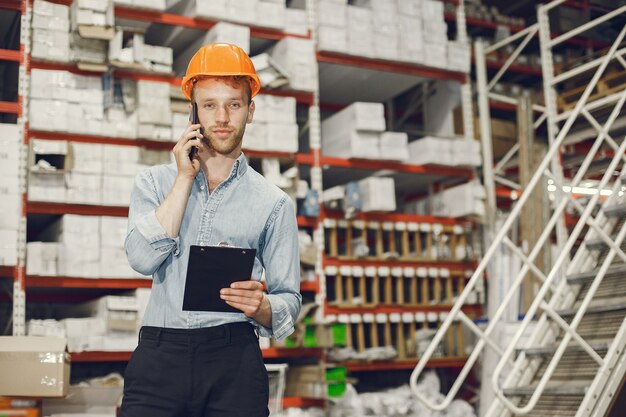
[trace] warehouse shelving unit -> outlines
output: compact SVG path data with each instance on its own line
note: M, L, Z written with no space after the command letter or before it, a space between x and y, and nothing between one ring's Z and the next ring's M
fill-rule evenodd
M343 94L337 85L351 92L341 105L360 100L384 102L414 85L429 80L446 80L461 83L464 130L465 138L474 138L469 74L421 65L318 51L317 60L320 70L320 90L312 92L262 89L261 94L294 97L299 105L308 107L310 150L306 153L287 153L244 150L250 158L274 157L310 167L311 187L321 193L324 187L323 179L331 180L335 174L348 173L361 178L378 171L391 171L402 180L406 188L423 193L442 187L446 184L466 182L476 177L475 169L373 160L336 158L324 155L321 149L320 118L320 102L337 102L336 97ZM151 287L148 279L87 278L54 276L27 276L25 270L25 232L26 216L32 214L106 216L127 217L128 207L28 201L24 187L22 244L19 263L14 267L0 267L0 276L11 276L14 281L14 298L13 335L25 334L25 304L27 289L68 289L119 290ZM28 75L31 69L61 70L84 75L98 76L98 72L85 71L72 64L30 60L30 0L18 2L0 2L0 6L22 11L22 43L20 51L0 50L0 58L21 62L20 100L16 103L0 103L0 110L17 114L23 129L24 147L32 139L121 145L169 151L174 143L143 139L131 139L50 131L30 130L28 126ZM311 229L320 254L316 268L317 282L302 282L300 290L314 293L317 301L324 307L324 314L411 313L445 313L451 308L449 304L409 307L379 306L369 309L334 307L325 303L326 291L324 266L395 266L444 268L461 271L474 268L476 261L411 261L339 260L322 255L324 240L323 219L340 218L341 214L323 211L319 218L298 217L298 227ZM208 30L216 24L215 20L189 17L115 5L115 14L117 18L196 29ZM359 214L356 218L384 222L417 222L431 224L459 224L452 219L396 214ZM346 362L347 370L356 372L413 369L415 360L373 362ZM263 351L264 358L276 359L305 357L323 359L323 350L315 348L270 348ZM113 69L115 78L166 82L179 87L181 79L172 75ZM71 355L74 362L125 362L130 356L130 352L83 352ZM387 81L392 80L393 87L377 91L354 88L364 80L346 84L341 81L341 72L357 71L379 86L388 86ZM288 36L316 39L314 29L307 36L288 34L277 30L251 26L251 36L266 41L276 41ZM453 356L432 360L428 366L457 369L463 366L466 358ZM466 40L465 18L461 1L455 18L459 40ZM294 406L321 405L323 401L288 397L284 403ZM480 314L481 306L475 305L464 310L469 314ZM310 14L315 15L314 0L308 0L307 5ZM59 0L55 3L70 5L72 0ZM45 294L37 293L37 299L45 299ZM52 294L50 299L61 299Z
M621 245L626 234L624 223L624 205L626 146L622 131L613 135L614 124L626 101L623 85L616 91L606 89L598 94L594 92L612 64L622 71L626 67L621 46L626 35L622 19L626 6L621 5L561 35L551 34L548 12L565 4L565 0L556 0L537 8L538 23L486 49L487 52L526 36L515 53L519 52L532 36L539 36L545 104L538 119L533 119L532 103L522 99L520 106L527 121L519 130L532 131L546 120L548 145L547 152L530 176L519 201L504 224L494 234L493 241L473 276L411 376L411 384L413 388L425 365L455 319L463 321L481 338L460 375L443 401L432 402L416 391L416 395L433 410L443 410L458 391L471 366L485 347L490 346L497 355L495 370L484 371L489 377L483 384L483 390L492 389L496 397L484 401L486 416L545 415L599 416L607 414L623 386L626 363L624 348L626 341L626 321L621 301L623 293L621 288L612 286L614 280L620 282L626 256ZM479 280L480 274L496 258L500 246L506 247L522 264L512 274L515 278L498 304L485 330L474 328L461 311L467 292ZM559 73L554 67L553 49L589 29L606 30L601 25L613 19L615 37L610 49L599 58ZM514 229L533 193L545 189L547 183L553 186L556 197L550 204L547 225L525 251L520 250ZM539 285L513 337L502 347L496 334L500 323L525 280L532 275L538 280ZM565 184L560 162L563 146L567 146L577 122L591 125L593 146L582 145L585 155L571 180ZM613 150L597 184L582 203L572 191L590 175L597 176L592 166L603 146ZM556 92L561 83L583 74L581 95L569 109L558 104ZM494 81L487 83L484 66L477 59L480 87L481 134L489 129L489 119L481 117L488 109L487 101ZM545 269L536 261L547 241L556 235L559 250ZM568 204L577 211L576 217L566 213ZM477 44L477 56L482 56L482 45ZM572 225L572 230L568 232L564 225ZM522 334L527 340L521 344ZM619 413L618 404L613 411Z

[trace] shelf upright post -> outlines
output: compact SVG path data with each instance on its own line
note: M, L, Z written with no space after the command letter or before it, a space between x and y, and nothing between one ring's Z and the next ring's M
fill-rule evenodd
M28 124L30 63L31 43L31 19L32 11L29 0L21 0L21 7L20 63L19 68L18 95L18 127L22 141L20 145L19 178L20 192L22 196L22 209L18 229L18 251L17 264L14 270L12 326L12 334L16 336L25 335L26 331L25 314L25 276L26 254L26 208L27 200L26 195L27 165Z
M557 123L558 112L557 109L557 97L554 85L554 70L549 19L548 14L549 9L544 6L538 6L537 15L539 30L540 56L543 80L543 87L545 102L545 110L547 117L546 121L548 136L548 145L551 147L554 142L559 130ZM561 152L559 149L555 154L552 160L550 168L552 174L557 184L557 197L554 201L561 201L561 198L566 198L562 189L558 184L563 184L564 175L561 160ZM556 227L557 247L563 247L568 237L567 227L565 223L565 218L561 217L558 222ZM567 270L569 263L569 258L563 264L563 271Z
M316 190L321 201L323 189L322 176L322 170L320 162L321 146L321 121L319 91L319 84L318 82L313 93L313 102L309 109L309 146L312 157L312 163L310 169L310 173L311 189ZM319 284L316 296L316 302L323 307L326 297L326 281L322 262L324 251L324 228L323 221L318 221L315 229L313 233L313 240L317 247L317 252L315 272ZM317 0L306 0L306 7L308 19L309 31L312 40L317 46ZM320 321L322 318L323 310L319 308L318 312Z
M491 126L489 102L489 91L487 77L486 61L483 42L479 40L474 43L479 115L482 154L483 158L483 181L487 196L486 217L487 221L484 230L483 240L485 247L489 247L495 235L495 219L497 209L495 191L495 179L493 167L493 154L491 136ZM489 404L493 402L495 395L489 380L489 376L497 364L499 357L491 350L486 350L483 355L482 375L480 401L481 406L479 412L479 416L484 416ZM487 303L491 306L488 310L488 317L494 317L496 305L491 307L492 303Z
M466 81L462 83L460 88L463 122L464 139L474 139L473 107L472 102L472 97L471 84L467 78ZM464 0L460 0L456 10L457 36L457 41L465 43L471 47L467 35L466 16L464 6Z

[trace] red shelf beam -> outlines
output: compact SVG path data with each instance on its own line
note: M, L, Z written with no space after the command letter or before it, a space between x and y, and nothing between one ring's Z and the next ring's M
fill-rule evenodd
M164 142L145 139L133 139L114 137L92 135L78 134L62 132L41 131L35 130L29 130L29 138L33 138L45 140L65 140L73 142L86 143L107 144L127 146L138 146L151 149L166 150L170 150L176 145L172 142Z
M0 101L0 113L16 114L16 115L20 113L20 108L19 103L15 102L12 102Z
M82 215L103 216L126 217L128 216L128 207L122 206L103 206L97 205L75 204L41 202L40 202L29 201L27 204L27 213L32 214L50 214L54 215L73 214Z
M73 288L96 289L126 289L151 288L152 283L152 279L131 278L127 279L123 278L85 278L61 276L27 276L25 283L26 287L42 287L47 288L51 287L60 288Z
M316 281L311 282L309 281L302 281L300 284L300 291L303 292L312 292L317 293L319 290L319 283Z
M0 10L10 10L21 11L21 4L22 2L18 0L12 0L14 1L8 0L0 0Z
M442 313L446 313L450 311L453 305L435 305L413 306L384 305L380 305L373 307L339 307L326 304L324 308L325 314L357 314L380 313L388 314L401 313L427 313L431 312ZM480 314L482 313L483 309L482 305L467 305L462 307L462 309L465 313Z
M159 150L170 150L174 147L175 143L171 142L158 141L147 139L133 139L114 137L91 135L47 131L29 130L29 138L33 138L45 140L63 140L73 142L86 143L107 144L127 146L136 146ZM244 153L249 157L254 158L275 158L298 161L303 160L308 161L307 154L302 157L298 154L284 152L266 151L262 151L243 149Z
M196 18L161 12L115 5L115 16L117 17L169 25L176 26L181 26L196 29L205 30L209 30L219 21L203 18ZM274 40L279 40L288 37L293 37L309 39L310 35L289 34L276 29L267 28L256 26L250 26L250 35L253 37Z
M0 278L13 278L14 271L15 267L13 266L0 266Z
M384 221L407 222L430 223L446 225L459 225L463 226L471 224L471 222L448 217L439 217L422 215L418 215L399 213L367 213L359 212L354 216L354 220L373 221ZM324 210L320 218L339 219L344 219L345 217L343 212L334 210Z
M26 276L26 287L41 287L48 288L52 287L65 288L104 289L125 289L150 288L152 283L151 279L131 278L88 278L57 276ZM318 282L310 282L306 281L301 283L300 291L318 292L319 288ZM13 267L0 267L0 277L11 278Z
M0 60L12 61L16 62L20 62L20 50L0 49Z
M372 170L391 170L408 173L427 175L452 176L462 177L470 179L474 176L473 169L442 166L438 165L422 165L408 164L399 162L362 159L348 159L325 156L320 156L320 165L332 167L357 169ZM312 164L313 160L312 156L307 155L298 162Z
M332 52L322 51L317 51L317 61L321 63L325 63L363 68L380 71L401 73L420 77L436 79L457 81L464 84L467 80L467 75L462 72L453 71L425 66L416 64L355 56Z
M516 73L525 74L538 77L542 77L542 73L541 68L537 67L532 67L528 65L518 64L512 64L508 67L508 71ZM504 62L496 61L486 60L486 64L487 68L496 69L500 69L504 64ZM475 63L474 58L472 58L472 63Z
M369 266L380 267L412 267L417 268L422 267L431 268L444 268L452 270L459 270L464 271L468 269L474 269L477 265L475 261L414 261L392 260L385 261L361 259L355 260L344 260L333 258L325 257L323 263L324 266L335 266L339 267L344 266L361 266L365 267Z
M309 357L314 358L321 359L323 355L323 348L281 348L273 347L271 348L262 349L262 354L263 358L269 359L290 358L296 358Z
M315 398L291 397L283 397L283 408L296 408L317 407L321 408L325 407L326 401L327 400Z
M299 227L310 227L314 228L317 227L318 222L317 218L313 217L299 216L297 218L297 223Z
M70 354L72 362L125 362L130 359L132 352L117 352L95 351L89 351L87 352L74 352ZM266 349L262 349L262 354L264 358L278 358L301 357L314 357L321 358L322 352L322 348L270 348Z
M91 351L86 352L74 352L70 354L72 362L126 362L130 359L132 352L113 352Z
M346 367L348 371L354 372L373 371L398 370L407 370L414 369L417 364L417 360L401 360L397 361L364 362L351 362L351 361L340 363ZM432 358L425 367L427 368L461 368L465 365L466 359L465 357L447 357L443 358Z

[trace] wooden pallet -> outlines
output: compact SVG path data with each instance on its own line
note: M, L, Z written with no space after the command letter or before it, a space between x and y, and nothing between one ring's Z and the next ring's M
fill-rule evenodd
M626 71L616 71L608 74L601 78L598 82L587 101L589 103L618 92L623 91L626 87ZM559 108L562 110L569 110L575 107L580 98L587 87L587 85L580 85L582 86L571 89L560 95L559 95L557 100Z

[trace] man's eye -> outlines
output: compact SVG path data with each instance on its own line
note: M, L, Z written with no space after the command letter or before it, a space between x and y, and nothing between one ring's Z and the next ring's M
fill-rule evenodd
M233 108L240 108L241 106L241 104L237 103L232 103L231 106Z
M205 106L204 107L208 109L213 109L215 106L212 104L205 104Z

